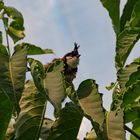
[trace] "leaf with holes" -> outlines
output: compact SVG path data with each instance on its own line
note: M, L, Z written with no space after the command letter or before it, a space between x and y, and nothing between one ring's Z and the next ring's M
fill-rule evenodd
M47 140L76 140L80 127L82 121L83 115L83 113L79 107L72 103L67 103L64 108L60 111L60 115L59 117L54 123L52 127L52 131L51 131L49 136Z
M126 139L125 138L124 121L123 123L124 119L123 118L124 114L123 116L123 111L121 110L118 111L114 110L116 111L111 111L107 113L106 121L107 129L107 133L108 139L113 140L117 139L122 140Z
M93 121L97 122L102 128L103 125L103 121L104 123L105 117L104 110L102 104L102 99L100 93L98 91L98 86L95 82L95 81L91 79L88 79L84 81L79 85L77 92L77 93L79 100L80 105L83 110L84 110L85 114L91 117Z
M20 101L20 105L21 111L15 125L15 139L18 140L38 140L40 135L40 132L41 130L44 117L44 115L46 108L46 100L45 96L44 96L39 92L35 86L33 81L28 81L25 86L25 89L23 93L22 97Z
M63 73L64 68L64 64L62 60L56 60L56 61L49 65L49 66L46 73L46 87L48 91L48 95L51 103L52 103L56 110L57 111L59 111L61 107L61 103L64 99L66 95L65 86L64 74Z
M17 111L19 111L19 107L18 103L20 99L22 92L22 91L24 87L25 77L27 65L27 50L25 49L23 49L15 53L10 57L9 56L7 52L5 47L4 46L0 46L3 49L0 49L0 87L4 92L7 96L11 102L15 107Z

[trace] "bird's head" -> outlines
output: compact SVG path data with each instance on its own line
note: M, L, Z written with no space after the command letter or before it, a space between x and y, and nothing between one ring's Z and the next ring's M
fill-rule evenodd
M70 67L73 69L74 68L76 68L79 63L79 59L80 55L78 51L78 49L80 46L76 43L74 43L74 47L75 46L73 51L66 54L63 58L64 62Z

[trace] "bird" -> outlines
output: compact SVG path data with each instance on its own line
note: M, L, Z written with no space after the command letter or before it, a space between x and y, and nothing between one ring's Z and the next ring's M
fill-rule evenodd
M52 60L52 62L45 65L45 70L47 71L50 66L51 65L57 61L63 61L64 65L64 71L63 71L65 78L66 81L70 83L72 82L75 77L76 79L76 74L78 70L78 66L81 54L80 55L78 50L79 48L81 46L76 43L74 43L74 49L70 52L69 52L66 54L61 58L56 58Z
M79 54L78 50L80 46L81 45L79 45L76 43L74 43L74 50L64 55L62 59L64 63L64 72L65 78L67 82L72 82L75 77L76 79L76 74L78 70L79 59L81 55Z

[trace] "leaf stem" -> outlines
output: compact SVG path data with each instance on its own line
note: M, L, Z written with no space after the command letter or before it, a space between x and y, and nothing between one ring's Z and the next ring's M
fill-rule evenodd
M135 132L127 126L126 125L124 126L125 130L126 130L130 133L136 138L139 140L140 140L140 136Z
M7 28L5 24L3 17L2 19L3 23L5 32L6 34L6 36L7 48L9 54L11 57L10 51L9 38L8 40Z

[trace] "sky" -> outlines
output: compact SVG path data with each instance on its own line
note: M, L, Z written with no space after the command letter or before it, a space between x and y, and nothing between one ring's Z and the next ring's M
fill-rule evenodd
M53 55L49 55L37 56L36 59L38 59L44 64L51 61L53 58L57 58L61 57L68 52L72 50L74 46L74 42L77 42L80 46L79 50L81 55L80 59L80 63L78 69L77 77L74 81L76 89L80 83L84 80L90 78L95 79L99 86L99 91L103 94L104 106L108 111L109 109L112 97L111 96L111 92L107 91L105 87L106 86L110 85L111 82L115 82L116 78L116 73L114 65L115 47L115 34L112 27L111 21L106 10L103 7L99 0L35 0L5 0L7 5L16 7L20 11L21 11L24 17L25 27L25 32L26 36L24 41L32 43L37 45L43 48L50 48L54 50L55 54ZM82 138L85 133L85 131L90 129L90 123L85 119L81 127L81 132L78 137ZM128 62L134 58L134 56L138 56L138 44L137 46L129 57ZM126 1L127 0L121 0L121 10Z

